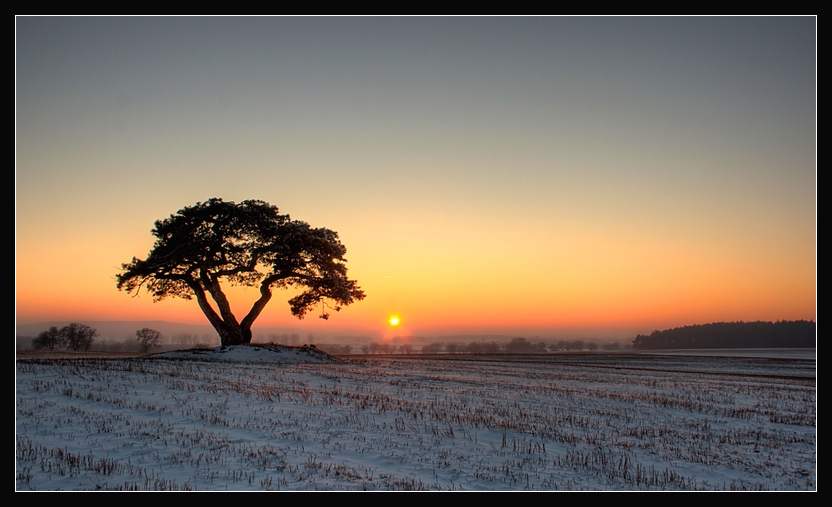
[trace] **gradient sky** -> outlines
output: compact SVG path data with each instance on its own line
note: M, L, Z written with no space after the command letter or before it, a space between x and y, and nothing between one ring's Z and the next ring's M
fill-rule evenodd
M57 320L162 320L208 324L194 301L137 299L116 290L115 273L134 256L145 257L153 244L152 222L198 201L261 199L314 226L335 229L348 249L349 276L358 280L368 297L324 322L311 316L300 322L290 316L285 294L278 293L258 320L259 325L385 334L389 314L400 314L403 324L396 333L424 335L477 333L550 335L589 334L630 337L633 333L713 321L816 319L817 133L816 17L645 18L150 18L16 17L16 317L18 324ZM240 319L257 293L235 291L231 303Z

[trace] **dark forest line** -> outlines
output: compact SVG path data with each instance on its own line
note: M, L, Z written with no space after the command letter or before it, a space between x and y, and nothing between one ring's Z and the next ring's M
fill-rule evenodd
M798 320L800 321L756 322L723 322L688 326L660 331L656 330L649 335L637 335L633 342L633 349L695 349L718 348L809 348L816 347L817 324L812 321Z

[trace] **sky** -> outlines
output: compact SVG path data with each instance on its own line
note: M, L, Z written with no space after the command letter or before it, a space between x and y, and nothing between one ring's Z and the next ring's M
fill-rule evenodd
M301 322L290 315L286 294L277 293L255 325L301 329L403 335L495 334L628 337L658 329L719 321L816 319L817 249L817 20L813 17L252 17L16 17L16 322L22 324L52 321L149 320L207 324L195 301L133 297L115 288L120 265L150 252L154 221L209 198L266 200L294 218L337 231L347 249L348 269L368 296L325 321L309 316ZM239 319L258 294L253 289L229 291ZM390 330L388 317L400 315L401 326Z

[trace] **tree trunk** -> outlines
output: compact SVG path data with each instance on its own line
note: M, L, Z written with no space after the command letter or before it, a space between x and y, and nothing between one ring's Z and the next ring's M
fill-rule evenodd
M208 301L205 292L199 284L195 282L189 284L195 295L200 308L219 335L222 346L226 346L244 344L250 343L252 338L251 326L250 323L239 324L231 313L228 303L221 291L217 288L210 292L220 308L223 315L231 317L224 320L220 315L218 315ZM219 295L214 295L216 291Z
M212 323L221 340L221 345L224 346L247 344L251 342L252 337L252 333L250 329L247 329L236 323L228 323L224 322L216 323Z

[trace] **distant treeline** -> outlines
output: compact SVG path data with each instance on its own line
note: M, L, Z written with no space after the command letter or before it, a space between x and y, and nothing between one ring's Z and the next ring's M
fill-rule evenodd
M816 346L816 324L811 321L795 321L763 322L725 322L688 326L660 331L656 330L649 335L637 335L633 343L633 349L692 349L715 348L811 348Z
M408 343L396 344L388 342L369 342L356 347L349 345L342 345L321 343L315 345L319 349L335 355L360 354L509 354L533 354L564 351L581 351L585 350L594 351L601 349L609 351L619 350L623 346L618 342L609 342L602 345L591 341L577 340L569 341L561 340L556 343L548 343L542 342L534 343L522 337L518 337L506 342L490 341L473 341L466 344L461 342L434 342L418 346Z

